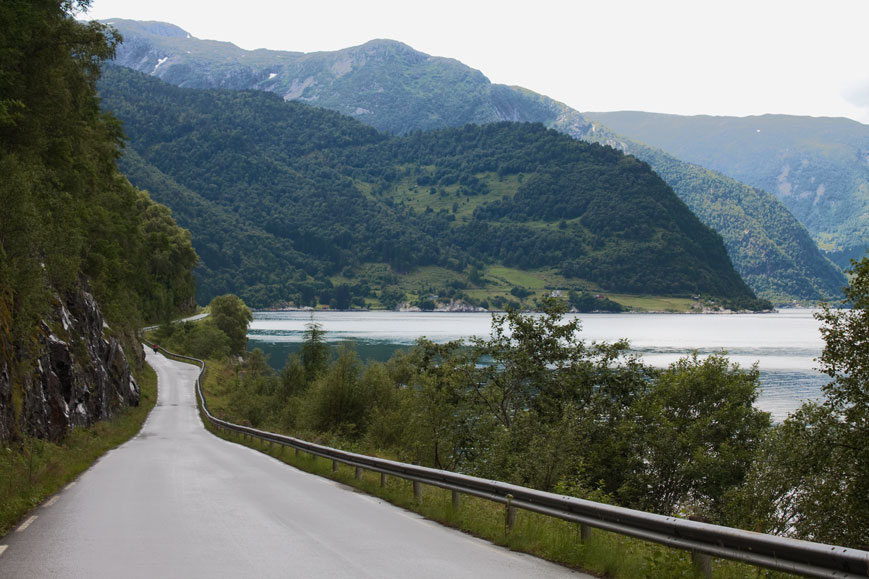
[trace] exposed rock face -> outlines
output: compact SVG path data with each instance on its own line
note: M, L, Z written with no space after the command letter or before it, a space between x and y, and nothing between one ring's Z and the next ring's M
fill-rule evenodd
M59 442L71 428L90 425L97 421L109 419L121 408L138 405L141 391L132 376L128 362L117 338L106 336L102 314L92 295L80 289L64 299L57 298L51 319L42 322L36 337L37 345L35 358L17 361L18 371L14 375L7 359L0 360L0 440L8 440L21 433Z

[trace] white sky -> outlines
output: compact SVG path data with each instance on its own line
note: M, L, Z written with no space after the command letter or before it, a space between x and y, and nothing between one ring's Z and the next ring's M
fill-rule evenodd
M442 0L424 3L411 0L232 0L93 0L86 19L122 18L166 21L180 26L197 38L229 41L245 49L264 48L307 52L338 49L358 45L376 37L399 40L424 53L456 59L484 73L493 82L521 86L557 99L580 111L638 110L678 114L749 115L771 113L818 116L846 116L869 125L869 0L477 0Z

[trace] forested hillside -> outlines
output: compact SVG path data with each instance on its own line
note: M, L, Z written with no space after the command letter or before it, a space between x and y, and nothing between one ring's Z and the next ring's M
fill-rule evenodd
M137 355L131 332L145 321L165 318L193 306L194 284L191 269L196 260L188 233L176 226L167 208L154 203L146 194L132 187L116 167L123 137L117 120L101 111L95 88L102 60L112 57L117 37L99 23L80 24L69 14L86 6L86 2L31 2L12 0L0 4L0 26L4 38L0 58L0 343L0 440L8 441L27 434L60 440L69 428L112 416L119 406L138 403L138 391L118 342L126 342L128 355ZM111 331L104 330L103 315Z
M658 149L633 142L610 131L606 127L596 124L588 136L598 142L608 144L644 160L667 182L701 220L721 234L734 265L748 284L760 295L777 303L785 303L798 295L804 300L819 300L838 295L846 282L843 274L820 251L808 232L780 201L765 192L748 186L699 166L682 161Z
M429 56L395 41L379 40L339 51L308 54L266 50L246 51L229 43L197 39L178 27L166 23L110 20L126 37L118 52L117 63L180 86L202 88L257 89L344 113L382 131L400 134L420 130L508 120L538 122L581 140L612 143L610 131L593 131L591 122L570 107L526 89L493 84L482 74L454 60ZM801 225L769 193L754 190L721 175L680 161L662 152L619 137L618 143L653 167L706 225L721 233L735 268L760 296L782 303L796 300L812 301L838 294L845 282L842 273L824 259Z
M259 307L280 303L349 305L354 298L370 298L390 306L390 278L430 265L461 274L465 284L486 284L478 273L496 264L525 270L551 266L580 289L585 282L610 291L713 296L756 308L752 293L733 270L719 237L700 222L647 165L610 148L582 143L537 124L505 123L388 137L348 117L260 92L181 89L118 66L107 69L100 87L104 105L122 120L131 143L123 167L133 181L172 207L180 223L190 228L203 265L198 274L201 302L228 290L240 294L248 305Z
M817 241L834 256L862 257L869 242L869 126L845 118L819 118L773 115L746 117L681 116L635 112L589 113L589 117L630 138L664 150L681 159L718 171L747 184L775 194L808 229Z

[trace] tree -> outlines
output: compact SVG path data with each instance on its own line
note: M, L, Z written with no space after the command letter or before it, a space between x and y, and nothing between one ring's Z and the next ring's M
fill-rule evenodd
M827 305L816 317L824 324L820 330L826 345L819 360L820 369L833 380L824 387L826 398L825 406L835 420L827 437L831 459L840 458L841 490L836 496L838 500L837 509L841 515L840 529L835 532L844 543L869 549L869 443L869 257L864 257L860 262L854 261L850 271L851 281L844 291L843 306L850 306L849 310L833 310Z
M820 369L833 379L823 388L827 398L822 404L812 403L805 404L776 429L764 444L744 487L736 495L735 504L743 507L733 509L731 516L735 523L757 530L785 534L805 539L865 549L869 548L869 407L869 256L853 264L851 282L844 290L845 297L841 305L851 309L834 309L826 305L815 317L822 322L821 333L826 345L819 359Z
M241 299L230 293L213 299L209 305L212 322L229 337L230 354L240 356L246 352L247 342L247 328L253 317L250 311Z
M637 444L633 451L634 463L619 493L622 501L634 507L669 515L686 510L713 520L720 520L726 491L741 484L763 436L770 427L770 415L753 407L758 394L759 369L742 370L720 353L700 359L696 353L673 364L659 376L655 384L634 405L635 420L629 424L630 437Z
M827 305L815 316L824 324L820 330L826 345L819 360L820 369L834 380L824 388L829 407L839 413L855 429L855 433L861 433L864 446L869 446L869 359L869 257L865 257L859 262L853 262L853 268L848 272L853 276L849 285L844 290L845 298L842 304L851 308L834 310Z
M360 381L362 370L362 364L353 348L345 345L334 362L312 384L303 403L302 416L303 425L315 431L338 433L351 437L358 436L360 432L360 426L364 419L365 402Z
M304 368L305 377L308 385L327 369L330 355L330 350L324 339L325 333L320 324L313 322L313 316L307 325L304 335L304 341L299 354Z

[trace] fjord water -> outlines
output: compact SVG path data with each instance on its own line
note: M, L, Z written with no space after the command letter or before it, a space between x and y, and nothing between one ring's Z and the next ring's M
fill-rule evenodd
M665 367L695 350L702 355L726 351L730 360L746 368L757 362L761 373L761 393L756 406L772 413L774 421L782 420L805 400L822 398L821 388L828 378L814 369L823 346L818 323L808 309L785 309L768 314L579 314L582 329L581 336L586 342L612 342L623 338L628 340L633 351L641 355L648 365ZM436 342L489 336L492 316L487 313L432 313L368 311L335 312L282 311L278 312L255 312L249 331L249 348L259 348L269 355L269 363L278 370L283 366L289 354L299 349L308 323L312 320L321 325L328 343L353 342L361 359L387 360L396 349L412 346L417 338L424 337Z

